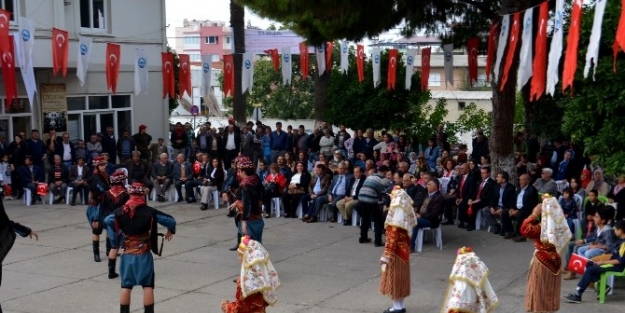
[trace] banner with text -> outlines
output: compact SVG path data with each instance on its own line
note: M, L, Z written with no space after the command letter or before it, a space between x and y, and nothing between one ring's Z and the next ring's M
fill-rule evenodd
M275 48L290 47L291 51L299 51L299 44L306 40L292 31L282 30L284 31L245 29L245 51L249 53L265 54L265 50L273 49ZM309 47L309 53L314 53L314 47Z
M57 132L67 132L67 111L66 84L41 84L41 105L44 123L44 133L46 134L53 129Z

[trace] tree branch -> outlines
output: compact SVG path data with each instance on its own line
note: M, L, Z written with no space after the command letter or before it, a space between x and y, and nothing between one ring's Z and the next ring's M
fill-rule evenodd
M486 4L482 2L478 2L474 0L457 0L458 2L473 6L481 11L491 19L498 16L498 14L494 11Z

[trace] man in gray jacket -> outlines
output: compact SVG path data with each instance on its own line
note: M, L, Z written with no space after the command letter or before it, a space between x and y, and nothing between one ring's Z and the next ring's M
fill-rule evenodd
M155 162L152 168L151 178L152 178L155 191L157 198L159 202L165 202L165 195L166 191L170 188L172 182L173 172L173 164L169 162L167 153L161 153L159 161Z
M193 177L193 171L191 163L185 161L185 156L182 154L178 154L176 161L177 161L173 166L173 174L174 184L177 192L178 198L177 202L183 202L182 191L181 191L183 184L186 191L186 199L187 203L191 203L196 202L193 189L195 185Z
M553 196L557 196L557 186L555 181L552 177L553 173L553 170L549 168L543 168L541 174L541 178L536 180L533 185L537 190L539 194L547 193Z

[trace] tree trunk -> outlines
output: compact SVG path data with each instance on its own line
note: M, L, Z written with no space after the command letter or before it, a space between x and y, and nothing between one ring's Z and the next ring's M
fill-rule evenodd
M532 122L535 112L535 104L532 102L530 102L531 83L528 83L521 91L524 104L524 131L529 134L533 136Z
M315 75L315 80L314 101L315 99L314 108L314 117L316 126L321 123L324 119L324 114L327 107L327 90L329 85L330 79L330 68L323 75L319 75L318 72Z
M246 124L246 95L241 92L241 74L243 54L245 51L245 36L244 38L245 30L245 12L243 7L235 3L234 0L230 0L230 23L232 28L234 43L234 66L235 80L233 104L233 116L235 120L241 124Z

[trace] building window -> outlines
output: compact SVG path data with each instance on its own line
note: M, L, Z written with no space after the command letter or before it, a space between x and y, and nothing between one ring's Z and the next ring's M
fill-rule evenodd
M205 43L208 44L217 44L219 43L218 36L207 36L205 39Z
M17 7L16 2L18 0L0 0L0 8L7 11L12 13L10 19L12 22L16 20L16 16L18 16L18 14L16 11Z
M194 47L199 47L200 43L200 37L198 36L185 36L184 39L184 44L185 48Z
M201 62L201 58L200 54L190 54L190 61L193 62Z
M229 44L227 45L231 44L231 38L230 36L226 36L225 38L226 44Z
M34 128L33 119L28 98L20 98L17 101L13 100L12 106L7 107L5 98L0 100L0 135L6 136L8 142L13 142L14 136L22 132L26 134L30 134L30 130Z
M434 86L436 87L441 86L441 74L439 73L430 73L428 83L429 86Z
M459 102L458 103L458 111L463 111L465 109L466 103L462 101L461 101Z
M119 137L124 129L132 130L132 99L130 95L115 95L107 96L87 96L67 97L68 109L69 110L68 119L67 130L70 135L70 140L74 142L80 139L84 139L88 140L91 135L98 133L104 133L107 127L113 127L115 136Z
M81 27L94 30L105 30L106 28L105 18L107 13L105 2L107 0L80 0L80 15Z
M212 61L215 62L219 62L220 60L220 55L212 55Z

